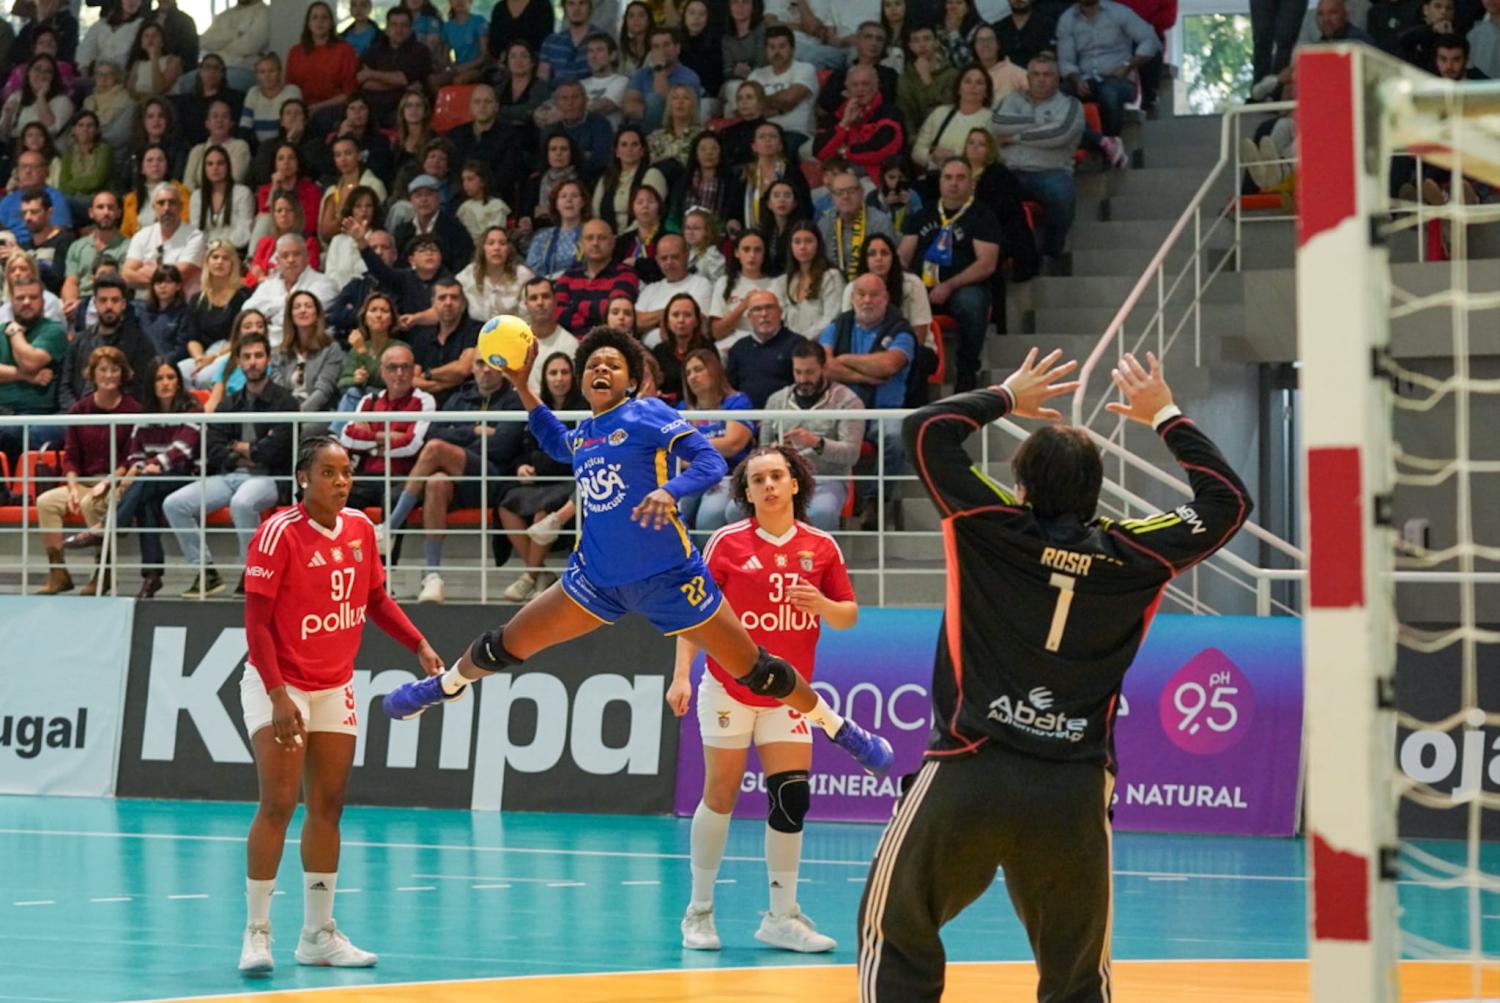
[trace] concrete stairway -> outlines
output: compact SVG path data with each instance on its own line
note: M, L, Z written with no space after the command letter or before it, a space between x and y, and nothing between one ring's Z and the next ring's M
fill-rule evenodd
M1221 125L1219 117L1161 118L1127 130L1127 147L1139 151L1138 166L1125 171L1080 174L1078 178L1079 204L1071 239L1072 267L1070 276L1041 276L1009 289L1008 336L990 336L985 349L985 377L997 382L1009 374L1033 346L1062 348L1068 356L1082 360L1089 354L1217 160ZM938 514L914 482L902 485L899 509L902 530L923 535L887 537L884 550L887 604L917 605L941 602L944 578L922 570L942 567ZM1243 329L1242 282L1237 274L1226 272L1218 277L1205 296L1202 323L1203 367L1183 366L1174 378L1174 388L1184 401L1207 395L1220 344L1216 333ZM1015 441L992 432L987 473L1009 484L1008 458ZM855 536L844 543L851 564L868 569L879 556L875 538ZM1154 462L1170 466L1170 458L1151 435L1129 437L1129 445ZM1168 302L1182 305L1167 311L1168 334L1193 296L1190 279ZM1131 344L1155 306L1154 288L1126 332ZM1186 248L1168 256L1169 270L1188 258ZM1109 385L1103 373L1096 376L1091 401ZM1171 497L1144 488L1140 493L1166 504ZM1178 338L1191 357L1191 329ZM1223 205L1216 190L1213 206ZM873 585L874 573L863 577Z

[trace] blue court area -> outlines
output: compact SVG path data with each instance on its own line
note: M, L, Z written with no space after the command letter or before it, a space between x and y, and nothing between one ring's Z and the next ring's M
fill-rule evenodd
M849 965L855 961L855 913L879 829L873 826L812 824L807 834L801 898L805 911L841 943L831 957L796 956L763 948L752 939L766 898L760 823L735 822L716 904L724 951L708 955L681 950L677 925L689 892L687 819L354 808L346 812L337 919L357 943L382 955L377 969L355 972L300 968L290 959L302 913L296 844L289 845L273 913L278 969L269 979L243 980L235 970L243 919L244 836L253 806L223 803L0 797L0 1001L133 1000L480 978L787 965ZM1118 960L1297 959L1306 957L1304 847L1300 840L1119 834L1116 843L1115 953ZM947 945L953 961L1026 961L1031 955L999 880L987 895L948 929ZM1408 923L1429 938L1461 947L1467 934L1469 893L1433 891L1403 887ZM1500 913L1487 896L1483 913Z

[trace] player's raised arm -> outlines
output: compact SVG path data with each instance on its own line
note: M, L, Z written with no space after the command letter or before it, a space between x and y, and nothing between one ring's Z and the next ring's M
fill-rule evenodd
M518 367L502 369L516 389L524 408L529 412L543 405L537 395L530 388L530 376L536 361L539 349L537 344L534 340L528 348L525 358Z
M535 364L538 352L538 345L534 340L529 347L524 361L517 369L504 369L529 415L529 426L538 443L548 456L560 463L571 463L573 451L568 439L568 429L537 396L530 387L530 374Z
M1244 485L1212 441L1177 408L1157 357L1148 352L1146 368L1128 352L1110 376L1126 401L1107 404L1110 411L1155 429L1188 475L1194 499L1172 511L1121 523L1118 527L1135 542L1180 572L1224 546L1246 521L1254 506Z
M1057 420L1061 413L1046 405L1050 399L1076 391L1077 381L1062 382L1077 366L1076 360L1058 364L1062 352L1057 349L1038 361L1039 351L1033 348L1021 366L1000 386L951 396L913 412L902 423L907 452L913 458L920 480L945 517L982 506L1019 505L1019 500L991 479L978 467L963 446L966 439L976 430L1006 415Z

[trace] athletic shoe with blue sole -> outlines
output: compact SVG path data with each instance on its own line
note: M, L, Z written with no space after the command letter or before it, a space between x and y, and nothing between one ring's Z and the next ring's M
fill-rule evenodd
M403 684L386 695L382 702L382 708L389 717L402 720L416 717L432 706L462 698L468 689L467 685L451 696L443 690L440 676L428 676L416 681Z
M846 718L832 741L848 753L869 773L875 776L883 776L893 766L894 752L889 742L882 737L868 732L851 719Z

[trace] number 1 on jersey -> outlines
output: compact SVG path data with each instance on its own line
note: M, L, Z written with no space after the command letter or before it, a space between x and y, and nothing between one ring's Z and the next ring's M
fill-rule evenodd
M1059 651L1074 593L1075 577L1054 573L1050 575L1049 585L1059 590L1059 595L1044 648L1049 651Z

